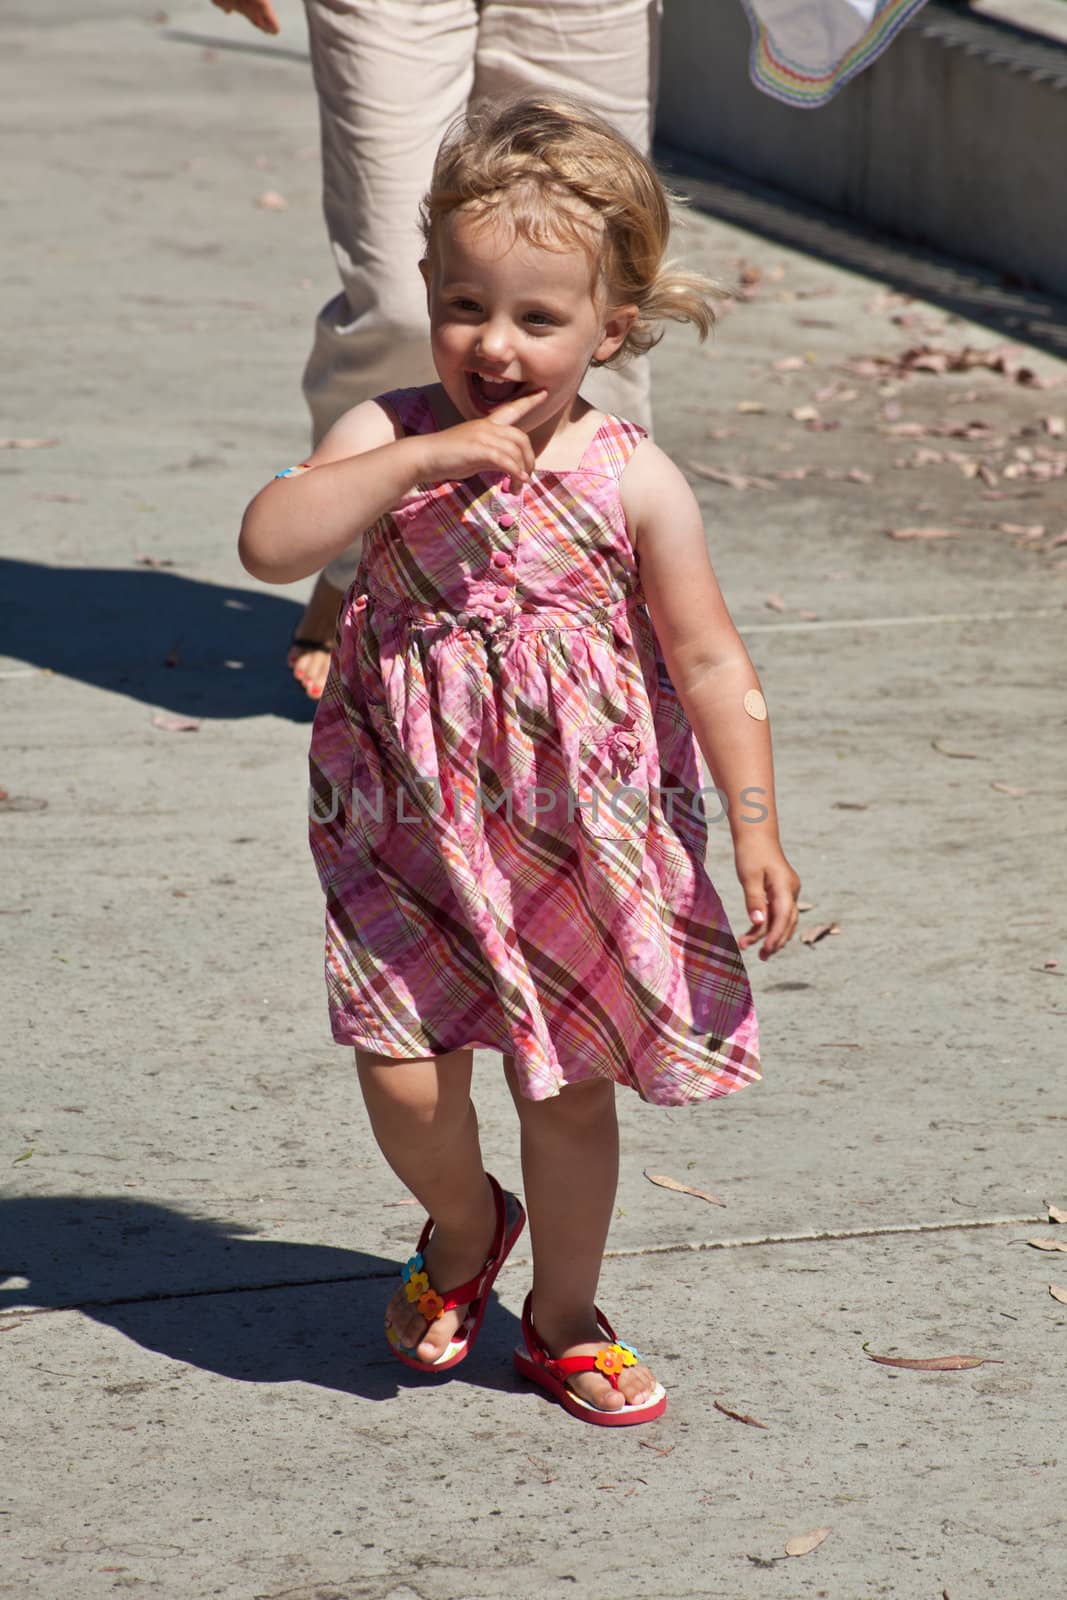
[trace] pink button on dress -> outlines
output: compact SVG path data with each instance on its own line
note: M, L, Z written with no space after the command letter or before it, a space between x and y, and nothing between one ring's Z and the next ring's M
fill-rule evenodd
M342 607L338 639L310 741L311 845L326 900L326 976L332 1033L338 1042L393 1057L427 1057L473 1046L512 1056L523 1094L538 1101L571 1083L604 1076L654 1103L677 1106L727 1094L760 1078L757 1024L744 965L704 862L709 826L697 797L702 781L698 753L652 629L619 496L619 477L644 430L607 416L575 471L538 470L515 498L511 529L501 530L499 474L420 487L365 533L359 571ZM424 391L410 388L379 398L407 435L437 428ZM503 549L513 554L510 589L498 589ZM719 853L729 859L725 823Z

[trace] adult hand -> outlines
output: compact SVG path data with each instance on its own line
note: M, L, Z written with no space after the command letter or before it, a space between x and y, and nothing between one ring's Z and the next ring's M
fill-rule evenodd
M430 481L446 481L464 479L482 472L501 472L508 475L514 484L527 482L535 464L535 456L529 436L518 424L544 401L547 391L540 390L517 398L495 408L490 415L453 426L439 433L425 436L427 448L427 470L419 475Z
M276 14L269 0L212 0L212 4L227 14L236 11L242 15L257 28L269 34L277 34L281 31Z

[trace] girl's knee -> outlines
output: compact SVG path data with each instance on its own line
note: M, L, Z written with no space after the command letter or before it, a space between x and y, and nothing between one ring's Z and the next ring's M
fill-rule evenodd
M613 1080L595 1079L566 1085L554 1098L536 1102L526 1101L519 1104L520 1116L528 1126L539 1126L560 1131L580 1131L612 1122L615 1116L615 1086Z
M404 1117L413 1128L447 1131L463 1126L475 1112L470 1097L471 1051L460 1051L436 1058L401 1060L357 1050L355 1054L357 1070L364 1099L371 1117Z

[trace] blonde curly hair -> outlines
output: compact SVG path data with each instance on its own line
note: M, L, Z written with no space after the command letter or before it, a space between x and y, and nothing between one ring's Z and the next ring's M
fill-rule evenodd
M703 341L716 321L710 299L718 287L702 274L681 270L665 258L671 227L669 202L680 200L665 189L649 161L608 123L574 99L559 95L538 93L491 103L458 119L447 132L436 158L431 183L419 210L427 256L432 258L435 231L443 218L462 208L478 216L503 216L518 236L541 248L582 248L596 269L598 286L611 306L635 305L639 314L620 349L600 365L616 366L648 350L662 338L664 320L693 323Z

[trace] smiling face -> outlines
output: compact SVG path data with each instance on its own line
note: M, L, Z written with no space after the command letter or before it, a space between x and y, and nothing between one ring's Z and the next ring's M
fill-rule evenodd
M436 229L430 259L420 264L427 283L433 359L443 388L462 420L489 415L497 405L543 389L546 397L521 423L538 450L570 422L579 387L592 358L606 359L619 348L636 315L634 308L607 308L595 280L595 266L586 252L573 244L548 249L520 237L506 219L472 215L460 209L443 218Z

